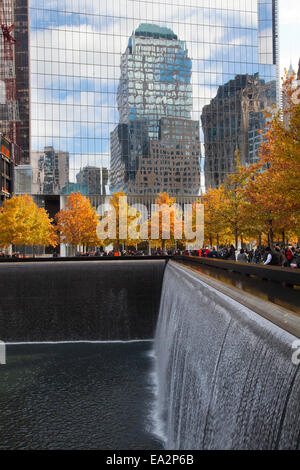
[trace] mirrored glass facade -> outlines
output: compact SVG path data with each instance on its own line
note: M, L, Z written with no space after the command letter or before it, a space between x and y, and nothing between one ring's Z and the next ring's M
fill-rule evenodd
M220 185L226 173L231 171L235 148L240 148L245 164L256 159L259 139L258 128L264 125L262 114L264 108L276 103L277 96L277 6L275 0L146 0L30 0L30 63L31 167L34 190L41 193L66 194L77 189L86 194L108 194L112 191L123 189L129 194L153 197L164 189L174 195L195 197L205 187ZM49 183L37 183L39 171L41 182L48 179Z

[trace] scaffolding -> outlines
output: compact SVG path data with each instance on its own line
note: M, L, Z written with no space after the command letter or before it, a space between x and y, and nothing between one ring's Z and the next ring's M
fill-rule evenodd
M14 164L18 164L21 159L20 136L20 123L19 108L16 85L16 76L15 57L14 46L17 42L13 35L14 27L14 0L0 0L1 29L0 34L0 79L4 87L2 86L3 92L0 101L0 121L1 131L9 136L12 143L12 160Z

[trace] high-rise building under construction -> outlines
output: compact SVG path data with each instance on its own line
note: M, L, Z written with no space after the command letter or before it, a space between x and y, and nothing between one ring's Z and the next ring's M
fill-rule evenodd
M29 22L28 20L29 8L27 0L0 0L0 7L1 24L0 43L0 130L8 136L12 143L12 158L16 164L23 163L29 163L30 135L29 128L29 92Z

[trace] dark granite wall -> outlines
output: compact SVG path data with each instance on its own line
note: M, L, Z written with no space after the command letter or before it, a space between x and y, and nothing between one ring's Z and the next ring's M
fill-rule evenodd
M8 342L33 341L109 340L148 339L153 338L158 314L165 260L118 260L118 261L21 263L0 263L0 340Z

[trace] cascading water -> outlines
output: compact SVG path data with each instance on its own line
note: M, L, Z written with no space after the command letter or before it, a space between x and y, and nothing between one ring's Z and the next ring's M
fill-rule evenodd
M34 342L53 341L153 339L158 313L165 260L156 260L82 261L78 262L4 263L0 264L0 340L7 342Z
M159 403L161 416L165 424L166 449L300 449L300 368L292 363L292 344L297 338L240 304L212 288L184 269L170 261L165 271L161 301L155 341L159 387Z

